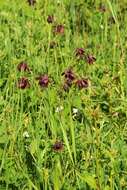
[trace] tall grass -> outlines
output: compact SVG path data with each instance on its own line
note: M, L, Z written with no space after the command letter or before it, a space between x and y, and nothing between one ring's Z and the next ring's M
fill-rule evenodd
M127 42L127 12L127 1L114 0L110 1L91 0L65 0L59 1L55 0L39 0L31 7L27 1L9 0L1 0L0 3L0 101L0 190L90 190L127 190L127 94L127 66L126 62ZM76 78L71 83L68 90L64 90L63 86L68 82L64 74L70 67ZM21 77L28 78L30 84L29 88L20 89L18 84ZM20 71L16 68L22 61L26 62L31 70L30 72ZM40 86L38 76L42 76L46 75L49 79L49 84L45 87ZM84 58L77 58L75 53L77 48L83 48L85 52ZM64 32L54 32L54 28L60 24L64 28ZM86 58L89 55L96 59L93 64L89 64ZM53 23L47 23L48 14L54 16ZM88 88L82 88L78 85L84 85L83 80L88 80ZM51 43L56 44L51 49Z

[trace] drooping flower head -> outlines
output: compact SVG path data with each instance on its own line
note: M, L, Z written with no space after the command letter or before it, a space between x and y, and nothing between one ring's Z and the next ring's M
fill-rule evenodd
M93 64L96 60L96 58L92 55L90 54L86 56L86 60L88 64Z
M64 75L65 79L67 79L71 81L73 81L76 77L74 73L71 68L68 69L61 74Z
M68 79L64 81L63 87L64 91L69 91L69 90L72 85L72 81Z
M28 71L29 73L30 69L27 64L27 62L23 61L19 63L17 67L18 71Z
M48 75L43 75L38 77L35 79L39 80L39 85L42 87L48 87L49 82L49 78Z
M54 32L56 34L64 34L64 29L65 31L64 25L60 24L55 26L54 27L53 33Z
M75 51L75 56L79 59L83 59L85 54L85 50L82 48L77 48Z
M74 79L75 81L76 76L71 68L70 68L66 70L61 74L64 75L65 79L63 87L63 89L66 91L70 90L68 89L72 86Z
M18 85L17 83L18 88L23 89L31 87L30 86L29 80L25 77L20 78L18 81Z
M78 79L75 83L76 85L79 89L86 88L90 85L89 84L88 79L82 78L83 79Z

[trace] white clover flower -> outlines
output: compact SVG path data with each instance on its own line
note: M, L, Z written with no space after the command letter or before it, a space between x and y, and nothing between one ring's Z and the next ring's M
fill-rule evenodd
M79 110L77 108L73 108L72 112L74 113L72 114L77 114Z
M63 106L58 106L60 107L57 107L55 111L56 113L60 112L64 109Z
M28 132L26 131L24 131L23 136L25 138L29 138L30 137Z

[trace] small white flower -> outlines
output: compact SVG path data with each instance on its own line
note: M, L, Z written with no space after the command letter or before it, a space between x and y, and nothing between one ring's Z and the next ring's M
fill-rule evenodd
M103 31L104 27L101 23L100 27Z
M63 110L63 106L60 106L56 108L55 112L57 113L62 111Z
M25 138L29 138L30 137L28 132L26 131L24 131L23 136Z
M78 109L77 108L73 108L72 112L73 110L73 114L77 114L78 113Z

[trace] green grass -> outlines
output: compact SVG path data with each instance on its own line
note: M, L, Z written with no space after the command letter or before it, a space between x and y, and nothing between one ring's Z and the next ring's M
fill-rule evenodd
M29 6L26 0L0 0L0 104L0 190L104 190L127 190L127 60L127 1L125 0L62 0L38 0L34 6ZM64 77L62 73L71 66L78 78L84 77L89 79L90 83L89 88L80 90L72 86L68 93L63 90ZM96 58L96 62L90 66L85 60L77 60L74 54L76 48L84 48L86 53L93 54ZM56 24L62 24L66 27L64 34L54 35L52 31L53 24L47 24L47 15L54 15ZM41 88L35 78L40 74L48 74L50 81L48 88ZM27 77L30 82L30 88L24 90L17 88L17 80L23 76ZM17 65L25 59L32 70L31 73L17 71ZM52 147L57 140L63 142L63 149L60 151L54 151ZM50 41L55 41L58 45L54 49L50 49ZM99 9L101 3L105 6L106 11L102 13ZM77 108L79 113L74 117L72 111L73 108ZM64 108L59 112L55 112L61 105ZM24 132L27 132L28 137L24 137Z

